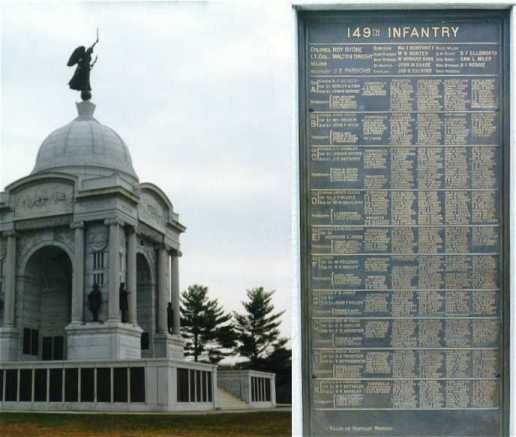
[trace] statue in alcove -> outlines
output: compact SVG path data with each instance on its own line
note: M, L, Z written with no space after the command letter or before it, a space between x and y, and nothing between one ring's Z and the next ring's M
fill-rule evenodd
M119 305L121 313L121 319L123 323L127 323L128 321L128 312L129 306L128 297L129 293L126 289L125 287L125 283L122 282L120 285L119 292Z
M174 334L173 317L173 307L171 302L169 302L167 306L167 326L169 334Z
M102 295L99 287L97 283L93 284L93 289L88 295L88 308L92 315L94 322L99 322L98 318L102 303Z

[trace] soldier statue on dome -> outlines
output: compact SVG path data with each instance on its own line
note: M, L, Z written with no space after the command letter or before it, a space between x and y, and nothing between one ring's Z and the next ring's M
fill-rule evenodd
M97 30L97 37L95 42L87 49L83 46L80 46L75 49L71 55L67 64L69 67L77 65L73 76L69 82L69 87L74 90L81 91L81 98L83 101L87 101L91 99L92 93L91 95L90 72L97 61L98 57L96 57L91 63L92 55L95 45L99 42L98 29Z

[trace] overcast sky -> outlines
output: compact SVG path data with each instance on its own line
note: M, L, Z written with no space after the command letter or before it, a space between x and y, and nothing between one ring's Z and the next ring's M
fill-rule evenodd
M74 48L94 42L96 26L100 27L100 42L95 50L99 59L92 73L93 101L97 106L95 117L118 132L130 148L134 166L142 182L154 182L167 193L187 230L182 239L183 257L180 262L181 288L196 283L207 285L212 295L218 297L228 310L239 310L247 288L263 286L268 290L276 290L275 305L284 311L283 335L290 335L290 304L292 284L291 253L291 225L292 65L294 54L292 42L292 12L289 2L278 0L272 2L106 3L76 3L65 5L55 3L5 4L2 8L1 37L1 97L0 190L9 183L30 173L40 144L50 132L75 118L79 94L67 88L67 83L74 71L64 65Z

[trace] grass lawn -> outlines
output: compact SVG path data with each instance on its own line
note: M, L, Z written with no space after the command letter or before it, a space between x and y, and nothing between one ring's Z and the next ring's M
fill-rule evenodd
M117 415L95 414L41 414L19 413L0 413L0 437L80 437L100 436L119 437L237 437L291 437L291 414L287 412L262 412L260 413L185 415Z

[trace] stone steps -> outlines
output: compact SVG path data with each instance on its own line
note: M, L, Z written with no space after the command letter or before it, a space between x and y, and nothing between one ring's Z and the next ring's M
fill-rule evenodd
M248 404L232 394L220 387L217 387L217 408L225 410L236 410L249 409L250 407Z

